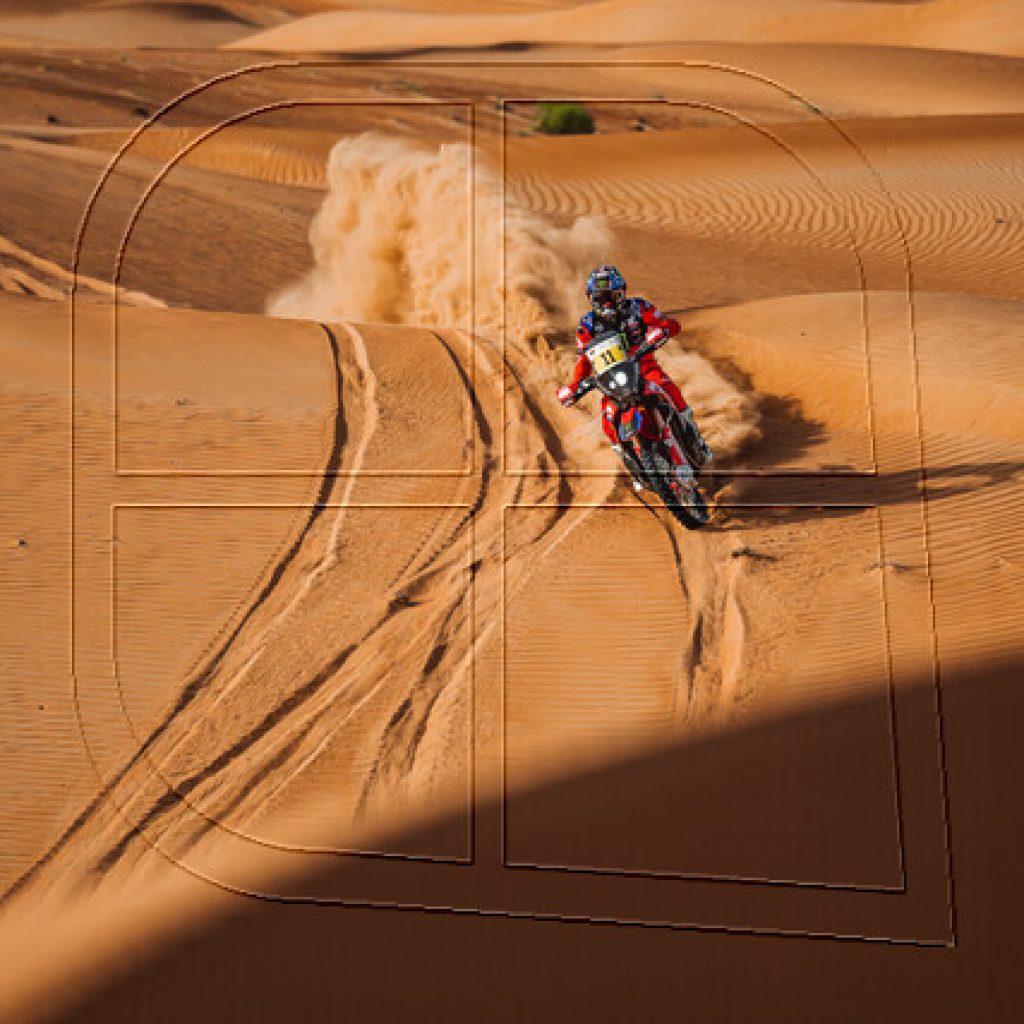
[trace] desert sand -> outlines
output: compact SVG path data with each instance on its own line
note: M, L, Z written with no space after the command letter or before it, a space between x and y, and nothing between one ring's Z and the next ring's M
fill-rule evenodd
M1019 875L1019 821L988 817L1014 790L1021 635L1024 274L1024 22L1015 0L607 2L120 3L0 3L5 109L0 118L0 461L3 465L0 750L0 1017L13 1020L334 1019L346 1009L374 1019L658 1019L667 1000L702 1019L1001 1019L1011 978L995 935L1012 914L995 881ZM714 516L704 531L683 531L652 498L637 500L601 436L594 398L565 411L553 394L570 373L587 269L606 259L683 326L660 360L685 393L716 455L705 481ZM547 136L531 130L537 98L580 97L597 119L595 135Z

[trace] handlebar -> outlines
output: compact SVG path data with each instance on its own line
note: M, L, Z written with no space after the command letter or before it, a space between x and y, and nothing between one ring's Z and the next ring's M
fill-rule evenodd
M637 360L641 359L657 350L668 339L663 336L652 340L647 340L642 343L630 354L630 358ZM574 403L578 401L591 391L598 387L595 378L591 376L584 379L577 388L573 398Z

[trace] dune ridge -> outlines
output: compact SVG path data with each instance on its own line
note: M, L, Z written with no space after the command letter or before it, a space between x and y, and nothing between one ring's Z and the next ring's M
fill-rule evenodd
M164 307L166 303L144 292L117 286L84 274L73 274L55 262L32 253L0 235L0 290L17 294L31 295L52 300L59 300L68 297L74 287L82 298L111 300L116 296L118 302L133 306Z
M660 43L672 39L692 41L731 42L844 43L852 39L874 45L925 47L1024 55L1024 32L1014 0L934 0L926 4L876 4L845 0L778 0L768 10L760 0L725 0L717 4L681 4L671 0L604 0L584 7L517 14L370 13L359 11L317 13L226 44L230 48L274 51L389 50L442 47L479 48L511 43L560 44L568 40L581 45Z
M217 2L202 0L153 0L146 4L133 0L90 0L37 4L30 0L26 3L0 5L0 38L3 46L45 46L50 48L170 46L202 48L216 46L245 36L255 29L278 25L286 17L283 12L269 5L224 0Z

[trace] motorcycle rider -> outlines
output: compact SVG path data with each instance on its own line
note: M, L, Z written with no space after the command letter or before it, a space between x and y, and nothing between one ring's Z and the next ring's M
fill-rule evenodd
M593 308L580 319L577 331L577 360L572 384L558 388L557 397L563 406L570 407L579 398L577 391L581 383L593 373L585 350L597 332L608 331L624 332L630 353L647 340L656 341L656 349L681 330L678 320L663 316L646 298L626 296L626 281L614 265L602 265L590 272L585 290ZM641 358L639 365L647 394L659 389L670 401L678 413L673 428L680 445L686 445L680 431L688 432L693 442L687 448L696 456L699 469L711 461L712 455L694 420L692 412L679 389L657 362L652 352ZM616 404L606 397L602 400L602 427L617 453L623 454L619 443Z

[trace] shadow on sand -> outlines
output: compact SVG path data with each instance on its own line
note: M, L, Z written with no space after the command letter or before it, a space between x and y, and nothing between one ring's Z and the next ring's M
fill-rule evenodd
M1022 661L944 671L942 689L957 924L956 945L922 946L777 935L723 934L588 921L604 886L633 885L621 878L587 878L585 890L574 874L500 866L500 806L487 801L478 808L474 866L397 864L362 858L313 862L298 882L301 889L386 896L432 906L432 910L323 907L238 897L132 963L115 965L101 990L79 997L59 1019L80 1022L213 1020L552 1021L690 1020L699 1021L1005 1021L1017 1019L1010 989L1019 983L1017 944L1024 878L1019 780L1024 776ZM549 782L512 798L505 813L509 856L580 864L784 871L871 883L893 873L892 775L880 754L889 703L878 687L876 697L803 711L686 742L620 764ZM901 764L923 766L903 773L902 800L908 819L940 793L932 681L923 679L898 697ZM943 891L933 895L916 859L943 859L942 850L918 846L907 839L907 892L874 896L881 907L871 925L880 935L907 900L925 900L937 922L948 921ZM446 904L499 910L514 902L522 876L540 877L537 911L575 909L576 922L445 911ZM662 886L661 922L680 911L700 912L685 893L692 882L641 879L639 885ZM807 894L776 893L783 920ZM428 846L442 822L402 841ZM644 895L633 909L638 920L652 908ZM730 914L748 897L741 886Z

